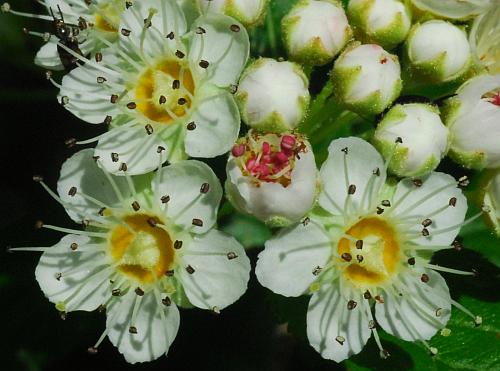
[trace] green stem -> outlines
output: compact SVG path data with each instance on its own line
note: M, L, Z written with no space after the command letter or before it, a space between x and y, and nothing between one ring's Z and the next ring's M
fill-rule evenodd
M321 124L319 121L319 116L324 114L322 111L328 98L333 94L333 83L329 79L320 93L316 97L313 101L310 106L308 118L306 120L300 127L300 131L307 135L311 135Z
M276 31L274 26L274 22L271 10L271 6L269 6L266 21L266 25L267 33L271 51L273 56L276 57L277 55L277 40Z

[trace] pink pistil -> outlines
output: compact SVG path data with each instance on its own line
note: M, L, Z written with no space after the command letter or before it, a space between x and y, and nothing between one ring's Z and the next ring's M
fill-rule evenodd
M237 145L233 146L232 151L231 151L233 156L235 157L239 157L242 156L245 152L246 148L245 144L235 144Z
M493 104L497 106L500 106L500 92L499 92L495 94L489 101Z
M271 151L271 148L269 143L267 142L263 142L262 147L262 151L263 155L269 155Z

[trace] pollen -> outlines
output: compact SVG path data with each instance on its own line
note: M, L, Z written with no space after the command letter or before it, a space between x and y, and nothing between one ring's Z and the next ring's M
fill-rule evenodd
M137 109L145 116L149 119L155 122L165 124L174 122L177 118L182 117L189 113L195 89L193 77L186 63L172 59L167 59L145 70L139 78L138 82L135 88L135 95L138 102Z
M384 219L377 217L369 217L360 220L346 231L346 235L354 237L353 239L341 238L338 244L338 252L340 256L347 254L363 258L354 259L344 266L343 271L344 277L359 286L365 286L378 285L389 280L396 274L403 255L401 252L399 239L396 230ZM360 245L359 241L363 241L362 248L358 249Z
M175 253L172 240L169 234L163 229L157 226L163 222L157 217L145 214L134 214L123 218L123 223L128 226L119 225L111 231L109 239L110 254L115 262L118 266L118 270L141 283L151 283L157 278L161 277L172 267L175 257ZM151 220L155 221L154 226ZM156 278L152 275L156 273Z

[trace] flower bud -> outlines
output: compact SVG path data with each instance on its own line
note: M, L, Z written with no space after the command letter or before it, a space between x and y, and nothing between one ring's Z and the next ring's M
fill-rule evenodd
M390 54L381 47L374 44L363 45L355 44L342 53L335 63L331 76L335 87L334 91L338 101L349 109L359 114L374 115L381 113L399 96L402 87L401 72L397 56Z
M281 132L295 129L305 116L310 100L310 95L308 89L308 80L299 65L288 61L281 62L266 58L260 58L247 68L242 75L236 96L243 120L248 125L259 130L273 132Z
M442 122L437 107L426 104L407 104L394 106L385 116L376 129L374 136L374 144L389 163L388 171L400 177L414 177L428 174L436 168L448 150L448 141L449 133L447 128Z
M411 26L411 15L407 6L401 0L350 0L347 11L350 23L354 28L357 38L368 43L375 43L380 45L387 49L391 49L405 40Z
M444 120L451 133L451 139L450 156L457 162L465 167L479 169L500 167L500 74L495 75L483 75L472 78L461 86L454 97L446 100Z
M414 6L421 11L426 12L423 14L431 14L439 18L446 18L456 20L463 20L468 19L483 13L491 6L495 0L420 0L411 0Z
M473 58L476 64L486 69L488 73L495 74L500 72L500 16L500 6L496 6L489 11L481 15L475 19L469 36L469 42L471 47Z
M246 137L242 138L235 144L228 161L227 168L226 192L229 199L239 212L253 215L272 226L286 226L301 219L312 207L317 193L317 171L313 152L308 142L303 136L296 134L277 134L273 133L263 134L250 130Z
M486 214L490 222L498 236L500 237L500 170L498 170L492 174L487 185L485 190L483 203L486 208L489 212Z
M407 63L410 71L420 78L432 83L439 83L451 81L459 78L467 72L470 66L471 58L470 47L465 32L456 26L448 22L440 20L433 20L420 24L414 25L405 43Z
M204 14L211 12L223 13L236 19L242 23L245 27L249 28L261 24L265 16L269 0L195 0L200 11Z
M282 29L285 43L290 59L306 65L323 65L329 63L345 46L352 36L352 31L350 27L346 16L341 4L335 0L300 0L282 20Z

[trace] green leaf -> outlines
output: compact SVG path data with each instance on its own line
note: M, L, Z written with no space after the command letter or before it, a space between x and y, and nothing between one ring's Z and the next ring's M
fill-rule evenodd
M268 240L271 236L271 232L267 226L262 222L251 216L244 215L237 213L233 213L231 216L229 221L223 225L222 230L236 238L246 249L263 246L266 240Z

